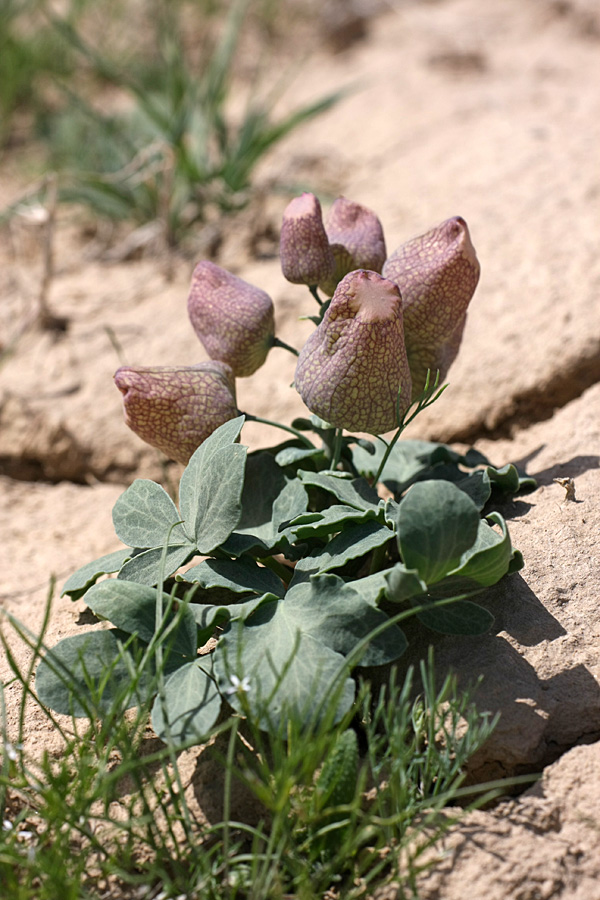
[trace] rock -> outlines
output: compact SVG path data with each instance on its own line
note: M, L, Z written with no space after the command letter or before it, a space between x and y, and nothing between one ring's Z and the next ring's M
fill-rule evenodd
M589 746L575 747L545 771L540 781L516 801L503 802L491 811L475 811L464 816L432 854L435 865L418 879L419 900L463 900L467 884L470 896L498 900L600 900L600 856L598 852L600 819L600 742Z
M465 217L481 264L481 280L469 310L461 351L447 378L450 386L445 396L412 425L412 436L471 441L483 435L508 434L510 427L544 419L600 378L600 260L596 240L600 195L596 147L600 144L600 95L584 88L597 79L598 42L576 25L585 15L599 21L595 0L569 2L566 16L554 13L552 0L525 3L515 0L484 8L478 0L458 0L452 3L406 2L371 23L370 41L352 50L352 73L345 57L333 57L308 70L296 100L314 97L324 82L332 89L354 83L355 73L361 74L362 88L303 129L302 136L311 153L337 161L340 168L351 170L342 193L376 211L383 224L389 251L452 215ZM431 57L477 60L477 64L461 71L430 65ZM377 43L378 54L370 53L370 42ZM561 42L560 55L552 50L557 40Z
M480 596L479 601L497 617L494 632L482 637L444 638L434 641L438 675L453 667L464 686L484 677L475 697L479 709L501 714L494 735L469 763L470 779L480 781L527 772L537 772L575 744L600 739L600 604L600 481L598 477L600 437L600 383L551 418L521 433L511 442L481 442L476 446L497 464L512 461L528 465L528 472L537 478L539 486L536 492L507 503L501 511L508 519L513 544L523 552L526 567ZM572 478L577 500L568 500L563 486L554 479ZM425 649L416 643L410 652L417 655Z

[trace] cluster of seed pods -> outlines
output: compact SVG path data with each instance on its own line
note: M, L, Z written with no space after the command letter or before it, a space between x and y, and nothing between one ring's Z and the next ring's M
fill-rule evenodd
M335 427L377 435L393 430L412 402L422 394L428 371L444 379L458 352L466 320L467 309L478 282L480 268L465 220L456 216L404 244L388 257L381 222L372 210L341 197L334 202L324 222L319 200L308 192L290 201L284 213L280 241L281 267L287 281L307 285L318 299L320 290L329 300L322 302L320 322L299 353L294 384L309 410ZM273 302L265 292L206 260L194 269L188 303L190 321L210 359L190 367L121 367L114 378L124 397L125 421L141 438L175 460L186 463L196 448L221 424L238 415L234 379L251 375L262 365L276 341Z

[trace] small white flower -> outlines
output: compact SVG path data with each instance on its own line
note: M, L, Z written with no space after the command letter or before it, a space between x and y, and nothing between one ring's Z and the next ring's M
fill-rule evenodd
M18 760L19 752L23 749L21 744L14 745L9 742L5 742L4 747L4 751L9 760L14 762Z
M245 676L240 680L238 676L233 673L230 677L230 687L226 689L225 693L228 695L248 693L251 688L249 677Z
M5 819L2 824L2 828L4 831L8 831L12 830L13 826L11 822L9 820Z

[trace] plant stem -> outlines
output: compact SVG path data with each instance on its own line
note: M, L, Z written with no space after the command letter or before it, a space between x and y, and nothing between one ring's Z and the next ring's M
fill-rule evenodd
M343 428L336 428L333 452L333 456L331 464L331 469L334 470L336 469L339 463L341 455L342 446L342 442Z
M382 545L382 546L375 548L372 554L369 572L370 575L374 574L380 570L385 557L386 549L386 544Z
M295 348L283 341L276 337L273 337L272 342L272 346L281 348L285 349L297 357L299 356L299 352Z
M404 414L403 418L400 421L400 389L397 398L397 420L399 424L397 432L388 444L382 460L374 479L374 485L378 483L386 463L394 446L404 430L415 418L421 411L429 406L439 398L447 386L446 384L438 390L439 372L438 370L433 386L430 385L430 379L431 373L428 369L424 391L416 401L410 405ZM409 411L413 409L412 413Z
M287 587L293 575L293 570L284 565L272 557L261 558L262 565L274 572L284 583Z
M318 292L317 285L310 285L309 288L310 293L311 293L316 300L320 307L323 305L323 302L319 296Z
M313 443L299 431L293 428L274 421L240 411L238 411L240 415L244 415L246 417L246 421L251 421L282 429L292 434L305 445L308 449L316 449Z
M391 452L394 446L398 440L405 426L403 422L387 446L378 470L374 478L373 484L377 485Z

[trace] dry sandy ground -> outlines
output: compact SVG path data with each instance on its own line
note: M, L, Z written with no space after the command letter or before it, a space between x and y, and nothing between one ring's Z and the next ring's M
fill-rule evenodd
M528 567L490 595L490 607L497 616L497 631L481 642L440 642L439 653L467 679L482 672L481 707L503 712L499 730L473 767L473 778L545 770L541 783L497 810L473 814L452 833L444 859L422 883L422 897L449 900L466 896L521 900L600 900L600 765L599 560L600 358L600 11L597 0L420 0L397 0L368 22L367 37L336 54L317 48L294 91L295 102L347 84L356 89L330 113L288 138L261 166L260 179L293 182L333 197L341 193L378 211L390 249L455 213L466 218L482 265L482 278L471 308L463 344L444 399L415 424L412 435L475 442L498 463L520 459L539 480L540 489L506 510L515 544L523 551ZM85 258L83 240L67 221L58 228L56 275L50 297L55 313L69 319L67 333L28 331L12 343L33 302L41 255L34 231L14 255L6 242L0 249L0 340L12 349L0 368L1 603L34 630L40 622L51 573L61 582L79 564L118 547L111 525L111 506L132 477L173 477L178 473L126 430L111 375L122 360L143 365L198 362L203 355L184 313L191 263L174 260L173 281L166 283L163 265L152 258L114 264ZM272 197L229 225L218 261L270 292L276 303L279 337L300 347L309 326L297 317L310 309L302 291L283 282L276 259L253 256L257 233L267 250L286 198ZM295 364L283 351L273 350L263 369L239 386L240 408L287 422L303 408L289 386ZM56 599L47 639L52 643L77 629L82 605ZM41 715L31 712L31 741L51 748L54 739ZM272 439L268 430L249 425L243 436L253 447ZM555 477L575 479L576 501L568 501ZM14 720L13 690L9 688L9 729ZM12 184L0 183L1 198L10 199ZM380 898L396 896L392 885Z

